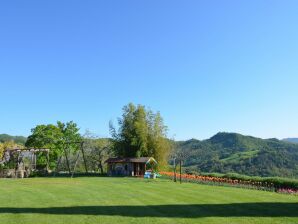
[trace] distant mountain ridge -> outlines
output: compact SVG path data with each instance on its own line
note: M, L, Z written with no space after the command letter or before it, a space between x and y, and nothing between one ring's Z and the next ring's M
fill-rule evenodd
M184 163L185 169L191 172L212 172L225 173L232 172L254 176L270 176L293 177L298 177L298 144L294 144L276 139L263 139L250 136L245 136L240 134L220 132L209 139L201 141L194 139L186 141L180 141L176 143L178 148L183 151L189 156Z
M283 139L283 141L294 143L298 143L298 138L285 138L287 139Z
M27 139L26 137L22 136L13 136L6 134L0 134L0 142L3 142L1 143L8 141L13 141L18 144L22 144L24 145Z

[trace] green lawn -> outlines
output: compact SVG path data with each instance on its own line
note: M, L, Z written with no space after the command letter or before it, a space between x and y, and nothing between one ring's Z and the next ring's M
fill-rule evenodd
M62 223L144 223L218 223L222 224L227 223L298 223L298 197L274 193L228 187L216 187L204 185L186 183L182 185L165 180L150 181L141 179L127 178L92 178L42 178L17 180L13 179L0 179L0 223L6 224L13 223L49 223L53 224Z

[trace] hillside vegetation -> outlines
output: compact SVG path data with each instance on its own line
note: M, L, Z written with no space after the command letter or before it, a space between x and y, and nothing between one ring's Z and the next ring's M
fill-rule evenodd
M13 136L6 134L0 134L0 143L6 142L9 141L14 141L15 143L24 145L27 139L26 137L20 136Z
M263 139L232 133L219 133L211 138L203 141L193 139L186 141L181 141L176 143L178 148L188 155L184 165L188 172L208 172L227 173L231 172L253 176L270 176L293 177L298 177L298 145L291 143L274 139Z

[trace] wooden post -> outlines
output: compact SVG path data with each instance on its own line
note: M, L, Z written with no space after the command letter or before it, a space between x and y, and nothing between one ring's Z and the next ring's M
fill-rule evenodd
M75 163L71 176L72 179L74 175L74 174L77 164L80 154L80 153L79 151L75 162Z
M70 175L71 173L71 171L70 167L67 153L65 147L64 148L64 152L66 159L67 166L69 173Z
M182 160L180 160L180 185L182 182Z
M35 150L34 152L34 158L35 170L37 170L37 158Z
M84 142L81 142L81 147L80 145L81 149L81 150L84 162L85 169L85 173L88 174L87 161L86 163L85 155L83 147Z
M19 162L19 158L20 156L18 151L17 153L17 159L15 165L15 178L18 178L18 174Z
M35 153L31 154L31 156L30 160L31 158L30 163L30 169L33 170L33 162L34 158L34 154Z
M136 163L136 176L139 176L139 163Z

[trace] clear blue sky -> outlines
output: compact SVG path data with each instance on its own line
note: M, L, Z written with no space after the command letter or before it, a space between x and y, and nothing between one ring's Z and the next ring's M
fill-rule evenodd
M109 136L108 123L111 119L115 121L121 114L121 107L130 102L149 106L152 110L161 112L169 129L169 136L178 139L198 138L205 139L220 131L236 132L265 138L274 137L280 138L298 136L298 1L277 1L271 0L241 1L201 0L187 1L138 1L95 1L86 0L20 1L0 1L0 68L1 96L0 133L7 133L15 135L29 135L31 128L38 124L73 120L79 124L83 133L87 128L101 136Z

